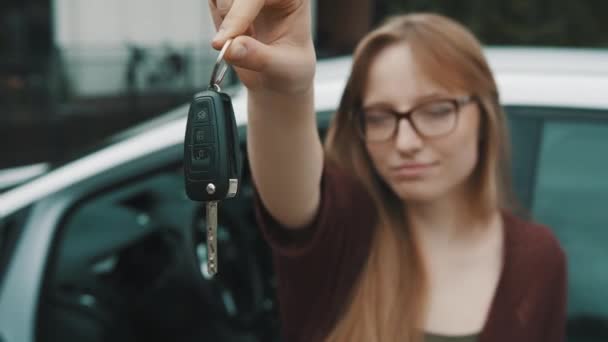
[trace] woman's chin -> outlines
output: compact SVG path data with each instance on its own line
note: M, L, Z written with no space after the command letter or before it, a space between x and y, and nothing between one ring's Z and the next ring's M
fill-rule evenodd
M426 182L422 182L408 183L399 182L397 183L392 183L391 188L396 195L403 201L416 202L428 202L433 201L441 197L442 192L431 184Z

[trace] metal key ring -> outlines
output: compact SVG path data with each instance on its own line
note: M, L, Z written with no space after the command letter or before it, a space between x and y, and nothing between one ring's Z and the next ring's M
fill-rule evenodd
M228 48L232 42L232 39L228 39L225 43L220 52L217 58L216 62L212 71L209 87L215 89L216 91L220 91L220 85L225 75L228 68L227 64L223 58ZM219 74L217 73L219 69Z

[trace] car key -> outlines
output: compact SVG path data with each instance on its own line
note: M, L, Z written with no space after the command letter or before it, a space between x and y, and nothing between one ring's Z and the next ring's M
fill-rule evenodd
M217 236L217 214L219 201L237 196L241 172L241 161L236 123L231 101L229 95L221 92L220 84L227 70L226 63L220 68L223 57L231 42L229 39L221 50L213 69L208 89L195 95L191 102L188 114L184 147L184 165L186 193L191 200L206 202L207 271L210 276L215 275L218 271Z

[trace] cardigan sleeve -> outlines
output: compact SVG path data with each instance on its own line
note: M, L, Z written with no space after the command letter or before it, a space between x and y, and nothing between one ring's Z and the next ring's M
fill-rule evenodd
M277 291L283 340L292 342L317 341L328 332L339 317L347 302L350 292L366 262L371 242L375 218L371 200L360 184L355 181L349 173L330 163L325 163L321 181L321 198L319 208L315 217L310 225L295 231L282 226L268 211L257 193L255 197L256 218L261 232L272 251L277 282Z
M567 290L568 286L567 275L567 264L565 255L562 249L559 247L553 274L549 284L552 290L547 292L551 294L551 296L546 303L550 303L547 311L546 320L546 329L547 335L544 340L549 341L564 342L566 339L567 302Z

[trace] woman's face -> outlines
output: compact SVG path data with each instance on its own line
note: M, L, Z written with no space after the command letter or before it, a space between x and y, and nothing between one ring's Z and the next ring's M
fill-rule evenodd
M478 106L473 101L460 106L456 114L457 118L456 125L449 133L432 138L419 135L408 120L404 119L397 121L397 133L386 141L376 142L366 141L366 147L376 170L393 191L403 200L424 202L435 200L451 193L466 181L471 174L478 160L478 151L480 112ZM389 110L404 113L421 104L440 99L453 99L472 94L462 92L449 92L425 76L415 62L408 44L400 43L385 47L376 57L370 67L366 91L363 97L363 109L381 108L385 112ZM365 110L366 115L374 111Z

